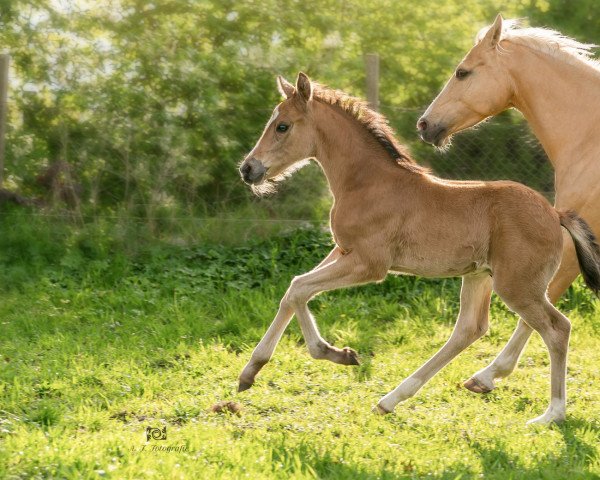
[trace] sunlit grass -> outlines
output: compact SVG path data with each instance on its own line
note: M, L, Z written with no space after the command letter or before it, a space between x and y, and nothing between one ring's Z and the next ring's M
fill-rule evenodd
M68 267L72 251L62 258L63 267L36 267L37 275L3 292L0 304L0 478L418 478L429 475L438 478L597 478L600 474L600 396L599 305L578 283L562 306L574 322L568 379L568 422L551 428L524 426L527 420L544 412L549 398L548 356L538 336L531 341L517 371L490 394L478 397L461 387L462 382L496 356L517 321L496 299L492 306L492 330L432 380L414 398L398 406L394 414L382 418L371 413L372 405L438 349L450 334L458 307L458 282L392 278L381 284L322 295L310 303L325 337L337 345L349 345L362 353L362 367L344 367L311 359L293 322L270 364L265 367L252 390L236 394L238 374L272 318L290 278L318 261L327 249L327 236L311 231L255 245L247 249L168 249L119 264L120 276L111 276L111 255L93 260L107 265ZM241 403L241 415L211 413L210 406L225 399ZM145 427L167 425L167 440L146 442ZM153 446L177 447L177 451L152 451Z

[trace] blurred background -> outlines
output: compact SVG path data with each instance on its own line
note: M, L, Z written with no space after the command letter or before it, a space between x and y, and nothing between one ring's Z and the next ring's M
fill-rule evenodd
M237 164L254 145L279 98L274 77L281 73L292 82L300 69L315 80L364 98L367 94L367 54L377 54L379 107L418 161L444 177L519 180L552 197L553 173L539 145L518 112L506 112L474 131L455 136L451 150L442 153L419 141L414 124L472 44L475 34L500 12L507 18L517 17L534 26L549 26L586 43L599 41L600 2L579 0L575 9L569 0L438 0L434 2L336 0L184 1L93 0L7 0L0 2L0 47L9 57L5 149L0 210L19 208L39 225L62 223L78 227L93 224L116 233L133 248L132 238L158 239L178 244L207 241L241 244L252 236L268 236L296 226L326 223L330 201L322 173L312 164L281 185L276 196L256 199L238 177Z
M523 430L526 419L540 413L547 400L548 359L540 338L532 338L515 379L480 400L453 387L492 360L508 339L516 320L497 297L492 300L490 333L411 403L383 421L370 414L368 406L445 342L459 311L461 280L390 276L386 282L326 293L310 301L324 338L338 346L349 345L361 353L361 367L341 370L309 358L297 321L288 327L273 363L262 373L257 387L237 396L237 376L267 328L292 277L310 269L332 249L332 238L326 227L331 200L322 172L313 163L279 185L277 194L258 199L240 179L237 166L258 139L279 98L274 79L280 73L293 82L300 69L318 81L360 97L378 91L377 105L416 159L443 177L520 180L553 198L553 171L519 113L508 111L472 132L457 135L450 150L441 153L419 140L414 124L472 45L475 34L500 12L507 18L525 18L531 25L552 27L585 42L600 43L600 2L596 0L259 0L0 0L0 153L0 305L0 479L177 478L321 478L344 479L451 478L600 478L600 426L598 418L600 365L600 305L579 279L558 304L574 323L569 372L569 421L547 432ZM147 426L168 426L168 446L185 445L185 452L139 452ZM208 409L223 399L241 403L241 415L215 414ZM370 62L378 58L378 76Z

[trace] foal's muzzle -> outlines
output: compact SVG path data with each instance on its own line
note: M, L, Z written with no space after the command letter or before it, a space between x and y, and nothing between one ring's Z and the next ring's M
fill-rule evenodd
M422 139L424 141L439 147L443 144L444 140L446 137L447 128L443 125L438 123L433 123L428 121L426 117L421 117L417 123L417 128Z
M251 185L257 184L263 182L267 170L261 162L252 156L251 158L245 160L240 167L239 171L244 182Z

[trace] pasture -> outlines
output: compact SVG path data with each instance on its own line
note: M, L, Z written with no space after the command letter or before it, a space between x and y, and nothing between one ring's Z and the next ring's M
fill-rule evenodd
M548 354L537 334L532 338L515 373L489 394L477 396L463 388L461 383L492 360L511 334L517 318L493 297L490 332L443 370L412 399L398 406L393 414L381 418L370 411L378 399L438 349L450 334L458 309L459 279L431 280L389 276L383 283L323 294L310 303L324 337L337 346L349 345L361 354L361 367L345 367L309 357L295 320L252 389L236 394L238 375L271 320L292 277L313 267L331 248L330 236L320 228L301 229L241 246L204 243L200 246L175 247L165 242L144 242L100 222L76 229L16 211L3 211L0 244L0 324L0 478L330 478L335 479L450 478L598 478L600 474L600 393L596 385L600 374L600 305L578 280L559 305L574 323L567 380L568 396L567 422L559 426L526 426L525 421L543 412L547 404L549 380ZM235 401L242 405L239 414L211 412L217 401ZM145 441L147 427L166 428L167 439Z

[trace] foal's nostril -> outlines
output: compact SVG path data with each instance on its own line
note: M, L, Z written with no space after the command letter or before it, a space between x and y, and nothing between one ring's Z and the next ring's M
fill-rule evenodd
M247 163L243 163L240 168L239 170L242 176L243 177L245 178L249 174L251 170L251 166Z
M428 126L428 124L426 120L422 118L418 121L417 126L417 127L419 131L423 131L427 130Z
M264 180L265 175L267 170L260 160L258 160L254 157L250 157L245 160L242 164L239 169L241 176L244 182L250 184L255 184L259 183Z

